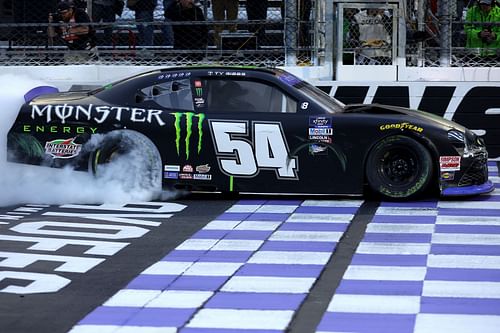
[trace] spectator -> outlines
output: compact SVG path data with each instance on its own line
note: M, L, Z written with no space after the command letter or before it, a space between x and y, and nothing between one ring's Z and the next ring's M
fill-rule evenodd
M257 23L253 22L249 24L249 31L254 33L257 37L258 43L261 45L265 37L265 21L267 18L267 14L268 0L246 0L246 7L247 17L249 21L261 21Z
M162 26L162 30L164 38L164 45L167 46L174 46L174 34L171 22L171 20L168 13L173 9L169 8L175 5L176 5L177 0L163 0L164 16L164 25Z
M127 0L127 7L135 12L135 19L138 24L137 26L139 33L139 42L138 42L140 46L150 46L154 45L153 37L154 27L152 23L154 19L154 10L157 4L157 0Z
M361 48L358 59L356 59L358 64L371 65L387 65L392 64L392 50L391 46L392 30L392 19L386 15L383 9L369 8L367 10L363 10L354 15L359 33L359 44Z
M212 0L212 5L213 17L215 21L236 21L238 17L238 12L239 0ZM225 29L224 25L218 23L214 26L215 36L215 42L216 46L221 47L220 33ZM228 30L231 32L237 32L237 26L235 22L228 25Z
M115 22L115 16L114 5L115 1L121 1L119 0L93 0L92 5L92 21L96 23L104 22L105 23L110 23ZM112 45L112 25L110 24L104 26L104 37L97 43L100 45Z
M170 7L166 15L172 22L183 22L186 24L177 24L173 26L174 38L174 48L182 50L205 50L206 48L208 30L206 24L196 24L196 22L204 22L205 18L202 9L195 5L194 0L178 0L174 5ZM195 60L201 60L205 53L195 53L190 56Z
M494 0L480 0L471 7L467 9L465 27L466 34L467 38L466 43L466 47L475 49L478 55L485 56L495 56L500 45L499 40L500 26L494 23L500 23L500 9L494 4Z
M97 50L95 40L95 33L91 25L88 25L91 21L87 13L82 8L76 8L74 2L68 0L59 2L56 14L49 14L49 19L48 34L49 38L60 37L67 46L70 51L88 51L86 52L76 52L72 55L75 61L81 60L96 59L97 57ZM53 24L57 22L57 26Z

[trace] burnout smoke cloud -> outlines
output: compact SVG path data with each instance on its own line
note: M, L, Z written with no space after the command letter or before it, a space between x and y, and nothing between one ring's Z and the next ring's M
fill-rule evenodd
M27 203L36 204L93 203L91 204L148 201L154 199L157 193L136 183L126 182L127 178L124 170L126 165L130 165L138 162L131 156L120 162L107 166L106 172L98 179L89 173L81 172L76 172L70 169L54 169L50 168L17 164L7 162L7 133L14 122L21 106L24 101L23 97L26 92L35 87L48 84L30 78L11 75L0 75L0 99L2 107L0 114L0 189L0 206L4 206ZM170 197L163 193L163 199ZM117 179L116 175L122 175L121 179Z

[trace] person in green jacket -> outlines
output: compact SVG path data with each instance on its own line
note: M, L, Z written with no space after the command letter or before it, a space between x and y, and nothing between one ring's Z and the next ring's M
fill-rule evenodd
M476 49L478 55L485 56L497 56L497 51L500 47L500 8L495 5L495 0L478 0L478 2L467 10L465 26L464 25L467 37L466 47Z

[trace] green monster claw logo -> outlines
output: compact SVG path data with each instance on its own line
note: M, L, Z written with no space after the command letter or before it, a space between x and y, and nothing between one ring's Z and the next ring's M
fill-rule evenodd
M190 159L189 158L190 150L190 139L192 134L193 118L197 118L198 139L197 152L199 154L201 150L202 146L203 131L202 126L203 121L206 115L202 113L197 114L192 112L176 112L171 114L176 118L174 123L176 134L176 147L178 156L180 156L181 127L181 120L185 115L186 121L186 127L185 148L186 160Z

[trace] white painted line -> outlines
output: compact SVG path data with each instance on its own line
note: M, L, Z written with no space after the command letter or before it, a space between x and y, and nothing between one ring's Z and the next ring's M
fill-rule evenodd
M415 255L425 255L430 253L431 244L411 243L393 243L371 242L361 242L357 249L356 253L367 254L392 254Z
M427 269L426 267L414 267L392 266L380 266L350 265L346 271L343 278L345 279L362 280L371 280L394 281L423 281L425 277Z
M293 213L296 209L299 206L295 205L263 205L255 212L260 213Z
M172 290L165 290L159 295L146 305L146 307L165 308L198 308L202 306L214 293L210 291Z
M235 230L260 230L264 231L269 230L275 230L279 227L282 222L276 221L244 221L239 224L239 225L235 227Z
M470 315L448 314L417 314L414 333L431 333L442 332L465 333L477 332L486 333L498 333L500 326L500 316L484 315Z
M312 231L276 231L270 236L269 240L290 241L301 241L308 242L312 241L329 242L338 242L344 233L340 232L332 232L320 231L316 232Z
M496 299L500 298L500 282L488 282L466 281L424 281L423 287L422 296L433 297L442 297L465 298L487 298Z
M313 252L279 251L257 251L248 261L249 263L268 264L290 264L288 265L298 264L325 265L328 261L331 255L331 252Z
M434 230L434 224L407 224L401 223L403 224L397 223L372 223L367 225L367 232L370 233L405 233L403 234L410 233L427 233L431 234Z
M216 243L210 250L227 251L256 251L265 241L259 240L251 240L229 239L223 239Z
M222 291L233 292L245 292L268 293L307 293L310 289L315 281L315 278L295 277L276 277L244 276L232 276L221 289Z
M440 201L438 204L439 208L443 208L454 209L452 208L461 209L466 209L464 208L473 209L497 209L500 216L500 203L496 203L485 201L449 201L451 202L445 201Z
M434 216L438 213L436 208L420 208L416 209L415 207L379 207L376 212L376 215L386 215L419 216Z
M360 207L364 201L362 200L305 200L301 205L301 206L306 207L308 206L313 207Z
M226 212L231 213L252 213L254 212L262 206L260 205L241 205L235 204L227 210L226 211Z
M120 290L107 301L102 305L107 306L118 306L139 307L143 307L161 294L161 290L142 290L124 289Z
M289 310L284 311L280 310L270 310L266 311L260 310L247 310L225 309L201 309L186 326L189 328L203 328L226 329L236 329L241 330L250 329L273 330L285 330L291 320L294 312Z
M467 255L435 255L431 254L428 255L427 264L428 267L449 268L486 269L500 269L500 256Z
M186 271L194 262L175 262L161 261L152 265L148 268L144 270L141 274L164 275L180 275Z
M500 226L500 216L496 217L497 216L438 216L436 220L436 225L439 224L448 225L446 224L459 225L481 225Z
M328 307L327 311L334 312L370 313L387 314L414 314L419 313L420 307L420 296L409 296L387 295L362 295L340 294L335 294Z
M213 220L206 225L201 229L208 230L231 230L235 228L241 221L221 220Z
M328 214L306 213L293 213L285 222L302 222L325 223L345 223L350 222L353 218L353 214Z
M178 250L208 250L212 248L219 240L217 239L187 239L176 248Z
M244 263L234 263L212 262L196 262L186 270L182 275L193 276L230 276L234 274Z
M432 237L432 244L452 244L475 245L500 245L500 234L465 234L443 233L435 233Z
M174 327L159 327L137 326L126 326L104 325L79 325L74 327L69 333L97 333L95 332L104 333L160 333L176 333L178 328Z

